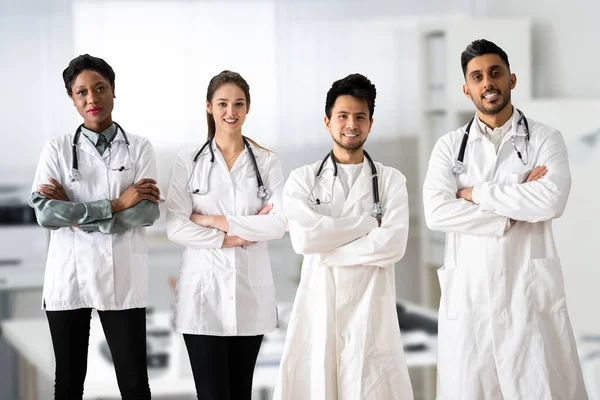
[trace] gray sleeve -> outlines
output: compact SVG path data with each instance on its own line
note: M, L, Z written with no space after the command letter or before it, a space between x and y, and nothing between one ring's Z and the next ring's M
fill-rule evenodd
M81 226L80 228L87 232L99 232L107 234L122 233L130 229L140 226L150 226L159 218L160 214L158 205L148 200L142 200L134 206L130 208L117 213L113 214L111 218L95 221Z
M55 230L60 228L86 224L95 221L109 218L113 216L111 204L109 200L101 200L89 202L75 202L55 200L49 199L37 192L33 192L30 197L29 204L34 208L38 224L45 228Z

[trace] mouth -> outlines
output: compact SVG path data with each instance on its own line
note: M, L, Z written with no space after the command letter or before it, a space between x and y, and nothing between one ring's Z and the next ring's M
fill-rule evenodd
M222 120L224 121L228 124L232 125L236 123L237 123L238 119L232 118L227 118Z
M89 108L87 111L88 114L96 115L102 111L103 109L104 108L96 107L91 107L93 108Z
M497 100L500 96L500 92L498 91L488 91L490 92L486 92L482 97L484 99L488 101L493 101Z
M342 135L343 137L354 138L359 136L359 134L357 133L342 133Z

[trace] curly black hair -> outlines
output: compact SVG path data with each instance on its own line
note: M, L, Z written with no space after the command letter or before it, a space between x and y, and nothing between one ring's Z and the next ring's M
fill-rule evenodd
M334 82L328 92L326 97L325 112L327 118L331 119L331 112L336 100L339 96L346 95L366 100L369 110L369 118L373 118L376 95L376 87L369 79L359 73L355 73Z
M70 61L69 65L63 72L63 79L68 96L72 96L72 86L77 76L84 70L92 70L97 72L106 78L109 82L112 88L114 89L115 79L115 74L111 66L107 62L100 58L91 56L88 53L77 57Z

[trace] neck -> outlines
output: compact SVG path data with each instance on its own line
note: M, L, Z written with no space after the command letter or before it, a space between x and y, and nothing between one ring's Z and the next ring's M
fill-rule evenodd
M109 128L113 123L112 119L113 118L109 117L103 121L96 123L92 123L85 121L84 122L84 127L89 130L96 133L100 133Z
M215 142L217 147L222 154L231 154L236 153L242 151L245 145L242 137L241 132L231 133L226 133L218 130L215 134Z
M509 103L501 110L497 113L492 115L488 115L483 113L478 110L477 113L480 120L487 126L492 129L503 126L510 118L513 113L513 106Z
M362 147L355 150L351 150L345 149L337 145L334 145L333 154L336 162L343 164L358 164L364 162L364 153Z

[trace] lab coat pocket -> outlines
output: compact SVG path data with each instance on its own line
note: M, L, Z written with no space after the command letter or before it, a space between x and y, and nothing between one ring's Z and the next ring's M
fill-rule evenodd
M532 259L530 263L531 281L531 290L533 301L534 309L539 312L554 312L566 309L566 301L563 276L559 258L550 258L548 259Z
M448 320L459 319L459 286L458 267L445 265L440 268L437 271L441 291L440 308L440 314L445 315Z
M250 283L254 286L264 286L273 284L273 280L267 244L266 242L260 242L253 244L246 247L248 262L248 278Z

